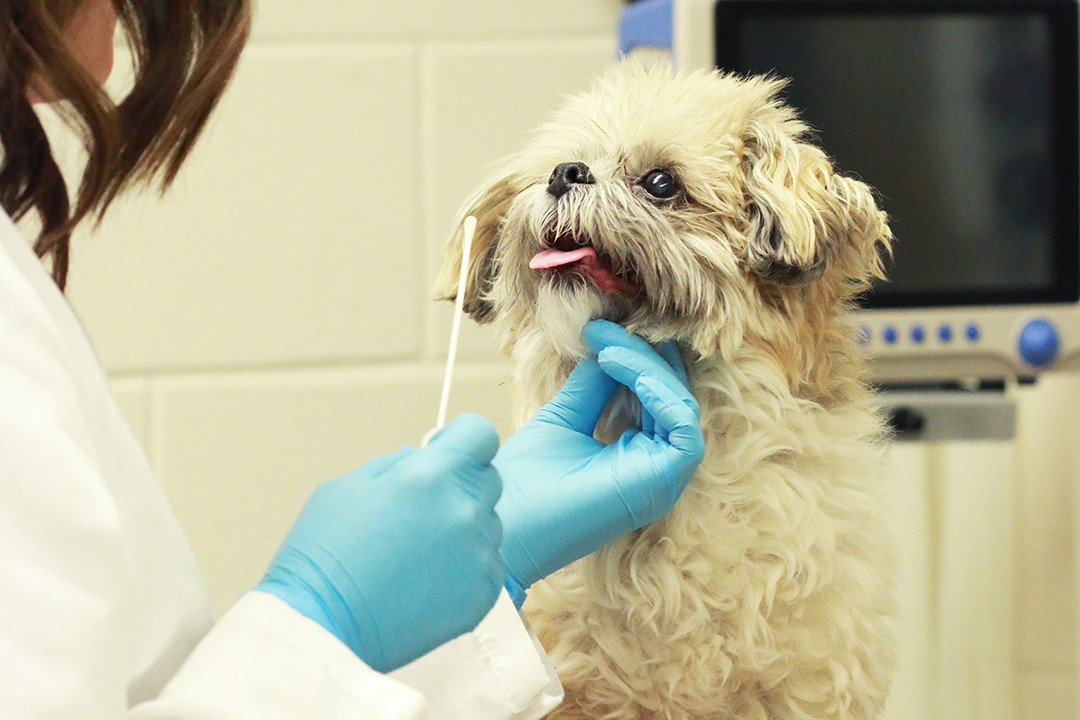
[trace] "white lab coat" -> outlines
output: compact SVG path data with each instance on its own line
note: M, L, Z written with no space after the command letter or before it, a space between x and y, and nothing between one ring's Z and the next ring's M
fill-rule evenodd
M371 670L329 633L276 598L262 593L248 592L215 626L206 589L190 550L142 452L126 426L110 394L106 378L75 315L9 219L0 212L0 715L25 720L237 720L241 719L476 720L540 717L557 703L562 693L541 649L523 625L505 593L479 628L388 677Z

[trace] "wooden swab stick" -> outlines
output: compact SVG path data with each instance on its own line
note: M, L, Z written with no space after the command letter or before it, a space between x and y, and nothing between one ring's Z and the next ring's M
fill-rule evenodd
M461 323L464 312L463 306L466 293L471 251L471 246L477 223L476 218L471 215L464 219L463 228L462 257L449 346L440 402L435 427L426 434L421 446L426 446L431 437L445 425L453 374L456 358Z

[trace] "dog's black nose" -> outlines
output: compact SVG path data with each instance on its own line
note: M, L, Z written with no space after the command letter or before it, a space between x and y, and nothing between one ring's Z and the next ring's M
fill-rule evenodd
M549 179L547 190L553 197L558 198L565 194L575 184L594 184L595 180L588 166L581 162L570 162L557 165Z

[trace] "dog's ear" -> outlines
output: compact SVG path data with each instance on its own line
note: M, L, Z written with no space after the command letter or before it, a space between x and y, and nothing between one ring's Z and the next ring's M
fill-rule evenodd
M789 285L804 285L821 277L830 266L839 266L848 280L864 283L883 274L878 247L888 248L891 237L883 212L878 209L871 190L862 182L836 174L830 161L820 149L797 138L802 126L790 119L786 121L755 121L750 124L743 146L742 166L748 205L748 260L751 269L767 282Z
M524 185L518 175L500 175L485 183L467 199L458 212L453 225L454 229L444 249L441 270L436 283L436 298L443 300L456 300L461 267L464 219L470 216L476 217L477 224L470 251L469 272L463 308L476 322L483 323L492 320L494 308L487 296L494 278L494 259L500 225L510 204Z

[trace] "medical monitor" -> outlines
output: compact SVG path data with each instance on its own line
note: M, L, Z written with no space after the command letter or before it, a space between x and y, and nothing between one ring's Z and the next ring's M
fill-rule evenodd
M789 79L782 97L796 108L841 172L861 178L875 189L896 238L886 282L876 283L861 311L862 339L875 355L874 372L879 381L1030 378L1045 370L1080 366L1080 141L1078 137L1077 2L1068 0L674 0L673 52L680 63L707 64L742 74L769 74Z

